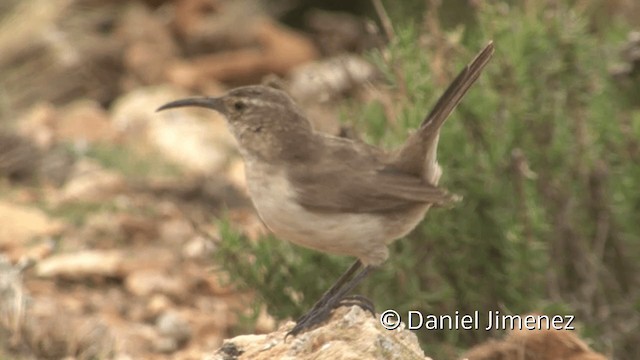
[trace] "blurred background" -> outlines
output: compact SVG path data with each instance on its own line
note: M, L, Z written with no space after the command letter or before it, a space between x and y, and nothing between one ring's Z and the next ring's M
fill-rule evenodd
M495 57L443 129L439 155L444 174L440 184L465 199L450 209L433 209L416 231L392 246L390 260L358 290L376 301L377 309L420 310L427 315L499 311L505 314L545 313L575 315L578 335L594 349L612 359L640 359L640 65L640 3L634 0L452 1L426 0L387 1L221 0L5 0L0 3L0 359L65 358L92 359L115 358L194 359L215 351L230 335L272 332L278 325L303 313L353 260L308 251L271 237L255 214L246 193L242 161L221 117L213 112L188 109L155 114L155 108L169 101L192 95L218 95L238 85L272 83L292 94L320 131L353 137L391 149L416 127L457 72L492 38L496 47ZM489 339L500 339L504 332L464 331L417 331L426 354L436 359L455 359L466 350Z

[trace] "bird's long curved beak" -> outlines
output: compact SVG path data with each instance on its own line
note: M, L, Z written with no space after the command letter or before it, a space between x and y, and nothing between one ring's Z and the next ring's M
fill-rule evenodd
M193 106L196 107L202 107L211 109L215 110L219 112L224 112L224 103L221 98L202 97L200 98L188 98L174 101L163 105L156 110L157 112L160 111L173 108Z

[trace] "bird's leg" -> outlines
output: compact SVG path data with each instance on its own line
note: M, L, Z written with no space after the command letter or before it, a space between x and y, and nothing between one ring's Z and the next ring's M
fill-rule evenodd
M299 318L293 329L288 332L286 336L292 335L294 336L317 325L327 319L334 308L341 305L341 300L361 282L375 267L367 266L353 277L353 273L362 265L358 260L323 296L308 313ZM364 304L364 310L371 310L370 301L364 301L358 298L347 298L347 303L351 303L359 306Z
M340 277L322 296L306 314L297 319L297 323L303 322L307 316L313 312L321 307L343 287L353 276L355 272L359 270L362 266L361 260L356 260L347 270L347 271L340 276Z
M353 276L362 266L361 260L356 260L347 270L346 272L342 274L338 280L332 285L314 305L312 309L318 308L323 305L341 289Z

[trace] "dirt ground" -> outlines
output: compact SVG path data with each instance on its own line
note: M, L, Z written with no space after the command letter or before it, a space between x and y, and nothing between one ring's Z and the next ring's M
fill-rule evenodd
M326 131L339 132L336 112L330 101L374 79L374 69L357 54L381 42L364 18L337 12L310 11L304 30L296 30L275 20L258 2L194 0L100 1L7 1L0 13L0 76L3 93L0 108L0 329L0 358L101 358L192 359L217 349L239 320L237 315L250 306L252 294L242 294L225 284L224 272L211 262L217 239L216 219L225 214L236 226L255 238L265 231L246 197L242 163L222 119L216 113L196 111L153 113L163 103L190 95L217 95L236 85L275 81L293 90L316 118L316 125ZM258 321L256 332L270 332L278 324L265 313Z

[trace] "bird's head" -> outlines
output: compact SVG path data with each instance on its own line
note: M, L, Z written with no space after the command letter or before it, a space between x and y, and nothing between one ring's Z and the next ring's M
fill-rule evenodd
M304 152L304 142L314 134L310 123L290 97L283 91L269 87L258 85L235 88L221 97L203 97L182 99L168 103L160 107L157 111L181 107L203 107L217 111L225 117L230 128L240 145L240 150L244 157L257 157L267 160L284 156L296 156L296 152Z

